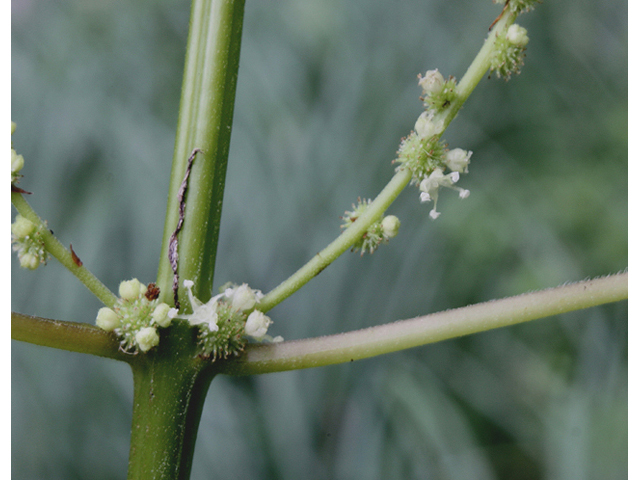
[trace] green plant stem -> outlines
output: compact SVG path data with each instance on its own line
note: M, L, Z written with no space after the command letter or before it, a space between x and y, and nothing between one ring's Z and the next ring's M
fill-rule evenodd
M178 268L180 279L194 280L196 296L205 301L211 296L218 236L233 115L244 11L244 0L225 1L221 0L193 0L179 115L162 247L157 280L162 302L172 303L173 272L168 257L169 242L178 222L179 206L177 195L185 173L188 158L195 147L203 152L196 156L188 183L184 224L178 238ZM180 303L188 306L186 293L180 284Z
M39 217L25 199L21 193L12 192L11 197L12 203L20 214L38 226L42 226L41 233L44 244L46 250L74 275L102 302L108 307L112 307L118 300L117 296L110 291L98 278L83 265L77 265L74 260L70 251L62 245L58 239L54 236L44 222Z
M312 258L309 262L267 294L261 301L258 308L266 312L287 298L317 275L332 262L353 245L364 233L386 210L411 180L411 174L405 170L399 170L361 216L335 240ZM438 115L435 121L442 120L445 130L449 125L484 75L489 68L495 42L496 35L511 25L516 18L515 14L505 12L501 19L497 22L465 74L456 87L456 99Z
M134 379L134 399L128 480L173 480L189 478L199 423L207 391L215 374L211 362L198 357L195 350L195 341L193 330L186 325L175 325L163 335L159 347L144 355L140 355L131 363Z
M369 227L376 220L381 216L409 182L411 178L410 172L403 170L397 173L358 219L338 237L289 278L262 298L258 307L261 310L266 312L295 292L319 273L355 243Z
M357 360L497 328L622 300L628 298L628 272L549 289L432 314L361 330L318 338L264 345L250 345L241 357L226 362L220 368L219 373L242 375L265 373L323 366Z
M449 106L439 114L434 117L434 122L442 120L447 127L450 124L478 84L483 78L490 66L491 60L495 45L496 36L513 24L518 16L509 10L505 10L500 20L496 23L486 39L483 45L463 76L458 83L456 87L456 96Z
M80 353L85 353L118 360L127 361L131 360L131 356L126 354L119 350L119 341L116 335L89 324L55 320L25 315L15 312L11 312L11 338L17 340L37 345L50 347Z

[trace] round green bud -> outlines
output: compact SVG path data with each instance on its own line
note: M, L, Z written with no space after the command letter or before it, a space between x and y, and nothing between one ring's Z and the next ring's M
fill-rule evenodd
M145 327L136 332L135 339L137 344L142 352L146 352L159 344L159 337L155 328L151 327Z
M22 155L17 154L17 153L13 148L11 151L11 168L12 174L15 174L21 170L24 166L24 159Z
M34 233L36 229L36 225L32 222L26 218L19 214L16 217L15 222L11 226L11 231L17 239L22 239Z
M28 269L33 270L37 269L40 264L40 260L38 256L27 252L19 256L20 266Z
M384 236L387 238L394 238L397 234L399 230L401 222L396 216L392 215L388 215L382 220L381 224Z
M470 158L473 152L464 150L460 148L455 148L455 149L448 151L445 156L445 164L450 170L462 173L468 173L468 165L470 161Z
M253 308L256 302L256 293L245 283L235 288L232 293L230 297L232 309L237 310L244 311Z
M102 307L98 312L96 319L96 325L102 329L108 332L112 331L120 326L120 319L118 315L111 309L107 307Z
M518 47L524 48L529 42L529 38L527 35L527 30L521 26L517 24L512 24L508 29L506 35L506 39L512 44Z
M146 287L139 282L137 278L131 279L133 280L122 281L119 286L119 294L122 299L132 301L138 298L141 294L143 295L146 291Z
M173 318L169 316L169 312L171 308L168 304L164 303L160 303L155 308L151 315L155 323L159 326L164 328L169 326Z
M422 90L425 95L430 95L439 93L443 88L445 82L444 78L440 72L436 69L427 71L424 77L420 76L418 83Z

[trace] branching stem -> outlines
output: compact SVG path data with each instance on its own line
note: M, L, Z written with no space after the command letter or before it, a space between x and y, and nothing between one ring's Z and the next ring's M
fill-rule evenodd
M355 243L373 223L381 217L385 211L398 196L411 179L411 173L405 170L399 170L362 215L338 237L324 249L313 257L309 262L271 291L262 300L257 308L266 312L287 298L313 278ZM434 121L443 120L444 129L446 129L489 68L496 36L514 22L516 15L512 13L503 14L490 33L484 44L456 88L456 99L441 112Z
M108 307L112 307L118 299L101 281L80 262L74 261L74 256L70 250L64 247L61 243L51 232L25 199L21 193L16 192L12 192L11 197L12 203L20 214L38 226L42 226L41 233L44 244L46 250L74 275L102 302Z

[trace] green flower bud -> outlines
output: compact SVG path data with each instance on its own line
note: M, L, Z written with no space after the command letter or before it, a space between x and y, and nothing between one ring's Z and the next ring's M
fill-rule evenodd
M253 308L258 300L263 296L261 292L251 289L246 283L236 287L225 290L225 295L231 302L231 306L234 310L245 311Z
M24 166L24 159L22 155L17 154L17 153L13 148L11 151L11 167L12 175L14 175L18 173Z
M445 154L445 163L448 168L453 171L461 173L468 173L468 165L470 161L470 158L473 152L464 150L459 148L454 149L449 151Z
M506 38L509 42L518 47L524 47L528 44L529 40L526 29L517 24L512 24L508 29L506 34Z
M135 277L134 279L126 281L122 281L119 286L119 294L122 299L132 301L136 299L140 296L146 292L146 287L139 282Z
M159 303L156 307L152 313L151 316L154 322L159 326L165 328L171 323L172 319L169 315L169 311L171 310L171 307L165 303Z
M433 112L425 111L418 118L415 124L414 128L419 138L424 139L429 139L436 135L441 133L443 129L444 125L442 121L437 123L433 122Z
M36 231L36 225L32 222L26 218L19 214L16 217L15 222L11 226L11 231L16 239L22 239L32 234Z
M107 307L102 307L98 312L96 319L96 325L102 329L108 332L112 331L120 326L120 319L118 315L111 309Z
M135 336L135 340L139 347L142 352L146 352L159 344L159 337L155 328L151 327L144 327L137 332Z
M388 215L382 220L381 224L384 237L388 239L394 238L397 234L399 230L401 222L396 216L392 215Z
M18 255L20 264L21 267L33 270L37 269L40 264L40 260L38 256L32 253L26 252Z
M423 78L420 74L418 83L422 90L425 95L431 95L436 94L442 91L445 82L444 78L440 72L436 69L427 71Z

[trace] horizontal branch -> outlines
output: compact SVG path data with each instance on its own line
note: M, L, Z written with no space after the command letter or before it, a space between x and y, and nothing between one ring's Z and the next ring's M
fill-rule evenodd
M262 345L250 345L242 356L223 363L218 372L233 375L243 375L274 372L323 366L358 360L475 333L617 301L628 298L628 272L561 286L549 289L432 314L411 319L341 334L310 339Z
M95 355L129 362L132 356L119 351L119 341L115 334L106 332L99 328L88 324L48 319L11 312L11 335L12 339L49 347L70 351Z

